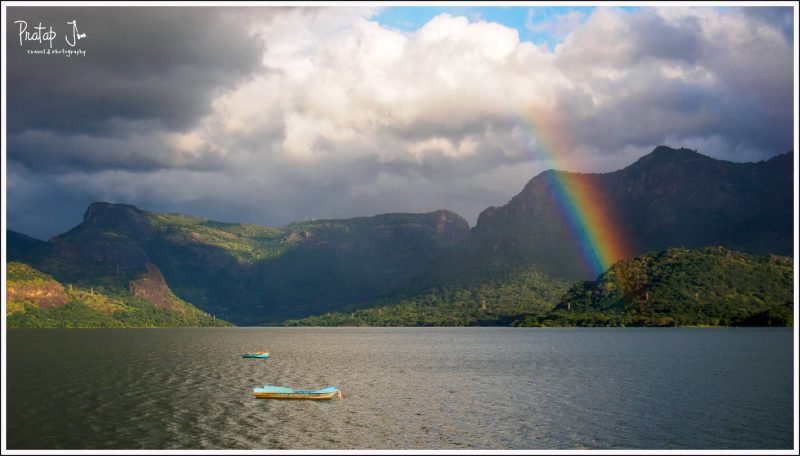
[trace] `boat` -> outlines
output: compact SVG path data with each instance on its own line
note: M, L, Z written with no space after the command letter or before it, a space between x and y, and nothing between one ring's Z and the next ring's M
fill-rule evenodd
M269 358L269 353L267 352L250 352L252 353L247 353L240 355L244 358Z
M335 386L330 386L313 390L296 390L292 388L270 385L266 385L263 387L257 387L253 389L255 397L261 399L289 399L312 400L330 400L335 397L342 398L343 394Z

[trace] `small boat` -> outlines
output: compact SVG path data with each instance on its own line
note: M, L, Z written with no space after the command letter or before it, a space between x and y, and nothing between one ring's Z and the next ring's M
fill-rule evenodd
M265 399L291 399L314 400L330 400L334 397L342 398L343 394L336 387L331 386L314 390L296 390L292 388L269 385L262 387L258 387L253 389L256 398Z
M253 352L251 353L247 353L240 355L244 358L269 358L269 353L267 352Z

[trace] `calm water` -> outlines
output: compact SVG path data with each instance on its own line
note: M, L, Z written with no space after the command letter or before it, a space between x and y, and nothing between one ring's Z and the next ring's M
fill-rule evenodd
M686 329L390 328L237 328L233 329L152 329L8 330L7 351L7 444L9 449L487 449L791 449L793 444L793 332L789 329ZM329 402L257 400L250 389L266 384L299 387L339 386L346 398ZM241 359L242 351L270 350L271 359Z

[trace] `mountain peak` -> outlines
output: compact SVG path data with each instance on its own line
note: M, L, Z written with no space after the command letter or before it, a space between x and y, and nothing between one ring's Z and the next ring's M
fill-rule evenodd
M145 212L133 205L120 203L98 202L93 202L88 207L84 215L85 222L90 217L100 214L107 213L111 211L117 212L122 211L132 211L140 213Z
M676 163L699 159L711 160L711 158L701 154L694 150L685 148L675 149L667 146L659 145L652 152L642 157L628 167L632 167L645 165L649 166L658 165L662 165L666 163Z
M665 145L660 145L655 147L651 154L658 156L665 156L670 155L673 157L687 157L701 155L695 150L690 149L682 147L678 149L673 148Z
M126 204L118 204L103 202L93 202L87 209L84 215L84 225L95 228L116 230L120 229L136 234L150 234L152 229L146 212L132 205Z

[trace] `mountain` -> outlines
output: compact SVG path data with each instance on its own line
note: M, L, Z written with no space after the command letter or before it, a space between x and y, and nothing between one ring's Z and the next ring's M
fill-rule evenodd
M628 246L628 258L673 247L697 248L715 244L752 255L790 255L793 250L793 157L790 152L759 163L735 163L712 159L694 151L660 146L628 167L611 173L585 174L548 170L534 177L506 205L484 209L472 231L459 215L443 210L422 214L385 214L358 218L308 221L277 227L217 222L187 215L152 213L127 204L92 203L79 226L46 242L8 231L8 257L45 273L62 285L134 297L162 309L176 297L218 318L240 325L273 324L331 313L325 324L346 323L364 309L356 324L404 320L416 324L504 324L521 315L549 311L572 282L595 278L597 274L586 268L571 231L563 225L564 203L558 198L559 186L580 186L602 207L613 222L609 227Z
M65 326L98 327L157 326L224 326L228 323L195 307L176 296L167 284L160 269L140 246L141 240L148 236L147 221L142 212L133 206L121 205L116 206L97 204L89 207L82 225L47 242L41 241L13 231L7 231L8 274L7 278L8 326L60 327Z
M542 317L533 316L516 323L522 325L589 326L672 326L676 325L771 326L793 326L793 259L788 257L774 255L754 256L717 246L698 249L673 248L618 262L595 280L578 283L565 294L552 312Z
M26 260L59 281L87 287L105 284L119 288L131 288L132 281L143 274L151 278L149 287L134 288L158 304L168 289L184 299L212 314L241 325L255 325L324 312L378 297L386 291L403 285L432 259L462 241L470 229L465 221L454 213L442 210L424 214L388 214L340 220L320 220L298 223L279 228L216 222L184 215L151 213L126 204L93 203L87 210L80 225L44 244L17 242L18 248L9 251L10 260ZM25 249L26 245L51 254L38 256ZM14 233L9 233L9 238L25 239Z
M10 262L7 266L7 327L153 327L176 326L230 326L227 322L215 318L183 301L167 290L163 281L153 274L141 276L131 282L129 289L112 287L107 285L81 286L65 285L57 281L53 277L22 263Z
M560 182L581 186L595 198L602 198L616 234L624 240L631 256L678 246L690 248L717 245L754 254L793 255L793 156L789 152L758 163L736 163L714 159L690 150L661 146L624 169L604 174L586 174L549 170L536 176L504 206L487 208L480 215L476 226L459 248L438 259L424 277L431 284L504 274L533 267L552 276L572 280L594 279L595 273L585 267L581 253L574 247L575 239L562 221L564 208L558 196Z
M422 214L384 214L370 217L302 222L279 228L226 224L164 214L150 217L158 233L146 246L154 259L162 268L168 281L181 296L205 309L210 309L242 325L277 323L286 319L329 311L377 298L387 291L403 286L432 259L459 243L468 233L468 225L461 217L446 210Z

